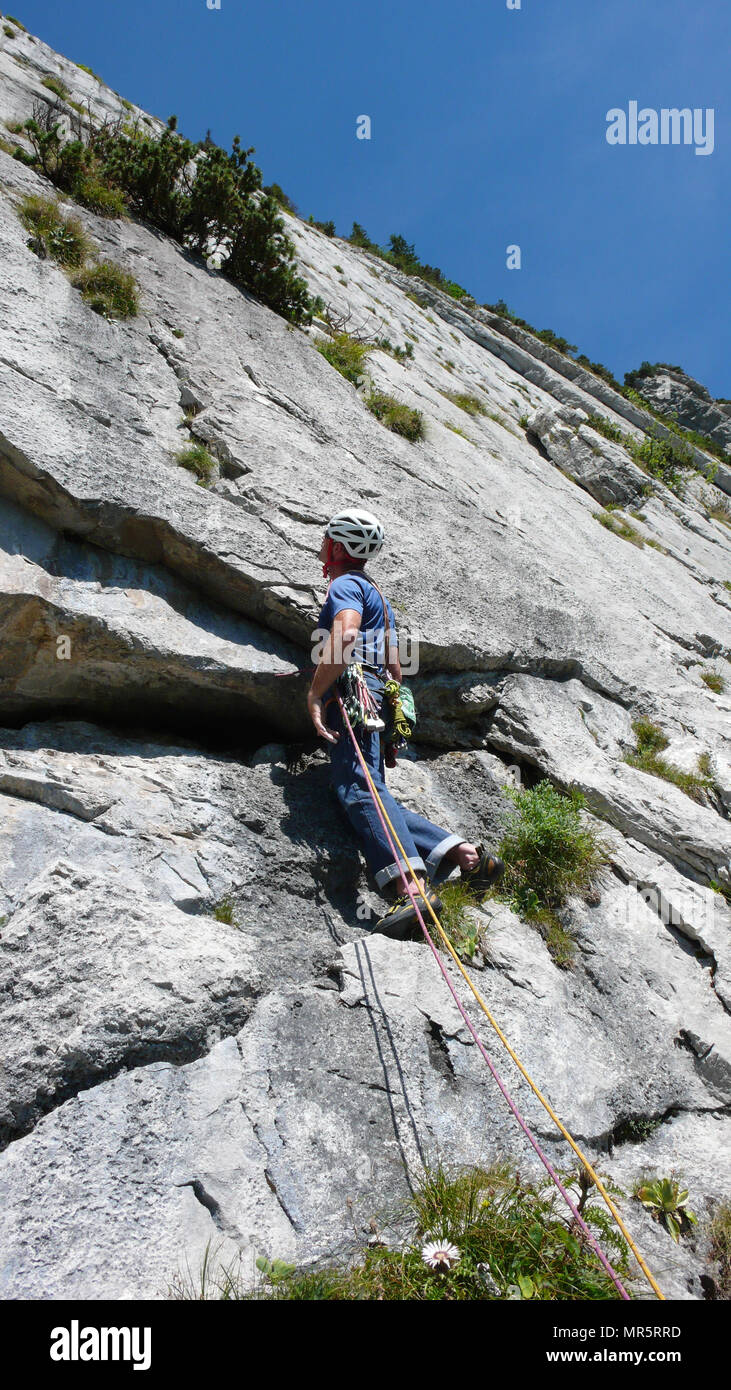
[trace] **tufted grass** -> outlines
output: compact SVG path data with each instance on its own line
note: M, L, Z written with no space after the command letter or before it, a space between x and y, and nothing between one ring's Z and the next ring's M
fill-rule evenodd
M62 100L67 101L70 95L70 90L59 77L49 76L42 79L42 85L56 95Z
M612 510L605 508L603 512L593 513L594 518L598 520L603 527L619 537L628 541L639 548L643 547L644 541L638 531L623 517L619 516Z
M109 320L119 320L136 316L139 311L138 288L134 276L112 262L104 261L85 268L75 276L74 283L81 293L83 300L97 313Z
M194 443L175 455L176 462L182 467L195 474L198 484L204 487L208 484L214 472L217 462L203 444Z
M440 885L437 890L443 906L440 918L444 931L457 954L470 962L483 943L484 927L474 922L468 915L467 909L471 907L479 907L481 895L477 894L468 881L459 878ZM434 938L437 945L441 943L435 928ZM431 933L431 919L427 916L425 920Z
M670 741L659 727L645 716L634 720L632 726L636 741L636 751L625 754L624 761L641 771L660 778L675 785L693 800L703 803L706 792L712 789L714 784L708 755L700 754L697 772L688 772L667 761L661 754Z
M333 367L351 383L357 385L363 374L366 359L370 350L369 345L358 341L345 332L334 334L331 339L317 344L317 349Z
M446 399L450 400L453 404L473 417L486 414L488 409L481 400L474 395L467 393L454 393L442 392Z
M707 687L716 693L723 693L726 683L722 675L716 670L705 670L700 673L702 681L706 684Z
M424 418L421 412L400 402L388 394L371 389L365 403L367 407L386 428L412 442L425 438Z
M708 1230L711 1246L711 1258L719 1265L719 1290L721 1299L731 1300L731 1203L725 1202L717 1208L709 1224Z
M32 235L31 248L38 254L44 254L64 267L75 269L81 267L93 248L91 242L78 218L64 215L56 200L37 195L29 195L23 199L19 209L19 216L23 225Z
M374 1243L346 1264L324 1263L300 1269L281 1260L262 1257L256 1261L262 1276L255 1288L247 1288L239 1273L232 1268L213 1271L207 1254L197 1286L189 1278L177 1281L170 1292L174 1298L261 1301L585 1301L618 1299L618 1292L591 1247L573 1230L573 1219L552 1183L525 1183L510 1163L450 1172L440 1166L427 1171L397 1220L391 1243L375 1234ZM628 1274L627 1250L606 1209L590 1199L590 1188L574 1174L561 1175L571 1195L621 1277ZM434 1242L449 1242L459 1252L450 1269L431 1269L421 1256L424 1245Z

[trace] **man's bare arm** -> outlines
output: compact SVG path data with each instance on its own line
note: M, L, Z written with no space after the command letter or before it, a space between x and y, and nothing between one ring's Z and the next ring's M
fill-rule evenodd
M315 672L307 699L309 712L318 735L332 742L337 742L339 735L326 728L322 716L322 695L337 679L344 670L361 626L361 613L357 610L345 609L336 614L330 634Z

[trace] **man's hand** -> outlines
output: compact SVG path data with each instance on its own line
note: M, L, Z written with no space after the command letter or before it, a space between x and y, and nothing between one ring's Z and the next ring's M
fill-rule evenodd
M323 721L322 699L318 696L314 695L310 689L307 698L308 709L317 734L332 743L336 743L339 739L339 733L331 730L326 727Z

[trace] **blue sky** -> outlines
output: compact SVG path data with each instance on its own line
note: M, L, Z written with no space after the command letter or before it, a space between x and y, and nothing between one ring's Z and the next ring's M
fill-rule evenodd
M265 182L278 181L304 214L335 221L338 233L347 235L355 218L381 244L395 231L415 244L418 255L467 287L482 302L501 298L536 327L550 327L620 376L646 358L681 364L717 395L731 397L729 314L731 193L728 110L731 9L727 0L525 0L517 11L504 0L371 0L362 5L332 0L221 0L221 10L208 10L205 0L126 0L122 5L83 0L13 0L13 10L29 30L74 60L88 64L116 90L162 118L177 113L180 131L197 140L210 128L216 141L227 146L235 133L254 148ZM716 149L709 156L696 156L694 146L608 146L606 112L634 100L642 107L714 108ZM372 139L356 140L356 116L371 116ZM522 269L506 269L506 247L521 246Z

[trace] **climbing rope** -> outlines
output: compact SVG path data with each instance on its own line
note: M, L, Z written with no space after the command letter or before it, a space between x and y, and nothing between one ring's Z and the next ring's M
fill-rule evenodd
M379 795L339 694L337 699L380 819L407 893L413 905L426 940L471 1035L513 1114L624 1300L629 1300L629 1296L552 1166L535 1139L502 1081L457 994L429 933L414 894L399 860L399 855L408 868L415 885L437 928L440 937L483 1012L526 1081L578 1158L597 1188L639 1265L659 1300L666 1300L598 1175L531 1077L514 1051L464 968L418 880Z

